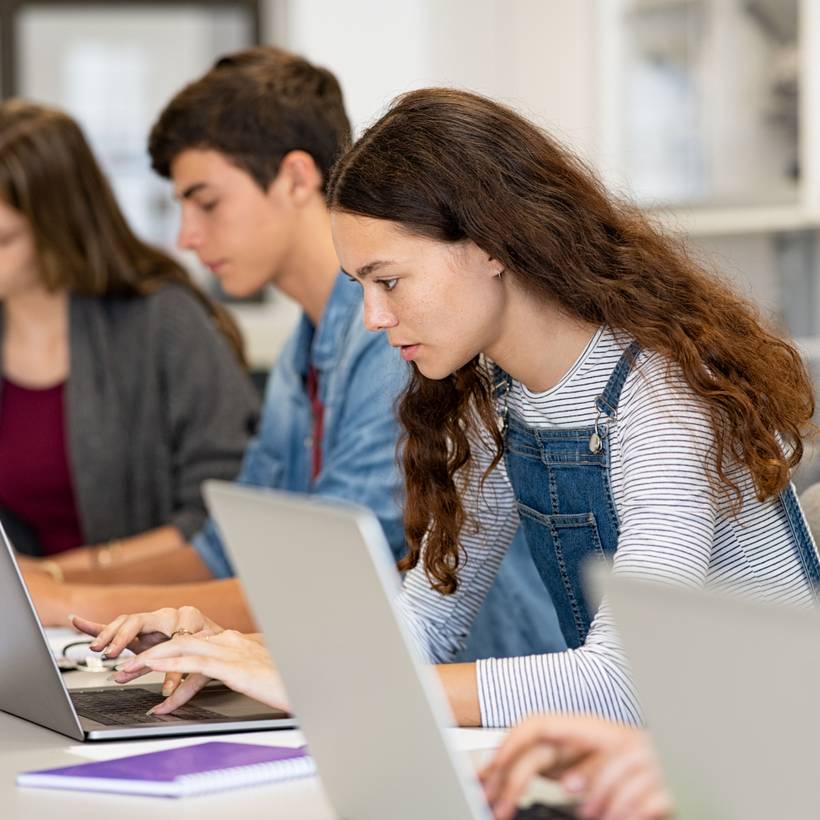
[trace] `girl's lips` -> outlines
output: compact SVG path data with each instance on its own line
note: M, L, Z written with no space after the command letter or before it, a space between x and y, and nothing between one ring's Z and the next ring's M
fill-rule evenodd
M405 361L409 362L414 359L420 345L418 344L411 345L405 345L401 346L400 350L401 356Z

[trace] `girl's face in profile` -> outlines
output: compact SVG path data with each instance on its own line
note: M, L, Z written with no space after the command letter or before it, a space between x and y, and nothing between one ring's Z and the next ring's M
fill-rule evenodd
M335 211L331 215L336 250L344 271L362 285L364 293L364 321L368 330L386 332L391 345L400 348L403 359L415 363L421 373L431 379L444 379L480 353L490 351L503 329L507 297L503 281L497 276L503 267L471 241L447 243L411 234L397 223Z
M42 287L39 277L33 237L28 221L21 213L0 199L0 301L27 290Z

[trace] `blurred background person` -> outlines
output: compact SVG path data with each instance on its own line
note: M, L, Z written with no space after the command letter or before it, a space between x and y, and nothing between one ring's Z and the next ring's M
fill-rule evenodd
M165 555L183 546L206 518L199 485L205 478L234 478L258 416L258 399L244 369L240 336L228 313L196 288L185 271L167 255L139 240L130 229L78 125L62 111L11 99L0 105L0 338L2 342L2 375L0 382L0 515L18 549L36 556L24 564L28 570L42 570L60 581L67 574L119 562Z

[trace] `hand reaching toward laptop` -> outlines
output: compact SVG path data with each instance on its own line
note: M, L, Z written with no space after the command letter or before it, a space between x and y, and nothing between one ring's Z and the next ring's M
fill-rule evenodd
M212 679L220 680L230 688L279 709L288 710L284 688L260 635L244 635L233 630L225 630L194 607L183 607L178 609L166 608L154 612L120 616L108 625L98 624L74 615L71 622L81 631L96 637L90 649L103 652L107 658L118 657L126 647L136 654L119 666L113 680L119 683L126 683L151 671L166 672L162 692L166 699L151 711L155 714L168 714L186 703Z
M513 816L519 799L533 778L539 774L558 779L567 791L580 797L579 817L613 820L659 820L672 816L673 806L648 733L642 730L613 723L596 717L569 715L536 715L525 720L509 732L494 758L481 774L487 796L497 820L507 820Z
M151 711L152 714L168 714L187 702L212 679L219 680L231 689L277 709L289 711L288 701L281 678L263 644L261 635L244 635L233 630L226 630L214 635L183 635L144 651L122 665L118 674L132 677L150 670L185 676L173 693Z
M139 653L157 644L181 635L194 635L199 634L212 635L223 631L221 627L206 616L198 608L188 606L179 608L166 607L152 612L146 612L120 616L107 624L100 624L75 615L70 617L72 624L81 631L96 638L90 646L93 651L103 652L106 657L113 658L118 657L126 647L135 653Z
M208 618L198 608L186 606L179 608L165 608L154 611L119 616L106 625L97 623L75 615L69 617L70 622L79 630L96 638L89 647L93 651L102 652L105 658L117 658L126 648L138 654L160 643L171 640L176 636L193 634L212 635L223 631L220 626ZM183 676L176 672L166 674L161 693L166 697L170 696L182 682ZM127 683L150 670L144 669L139 672L128 674L117 673L115 680L119 683Z
M119 616L108 624L100 624L75 615L69 616L70 622L79 630L96 638L90 645L90 650L102 652L105 658L118 658L126 648L137 654L179 635L188 634L215 634L223 630L194 607L168 608L154 611ZM166 697L173 693L184 677L177 673L168 673L163 683L162 692ZM129 675L118 674L115 679L120 683L127 683L149 670Z

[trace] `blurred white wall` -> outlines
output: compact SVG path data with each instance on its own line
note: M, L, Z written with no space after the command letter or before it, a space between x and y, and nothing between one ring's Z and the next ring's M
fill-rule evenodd
M468 88L509 102L589 156L596 152L596 80L594 0L417 0L400 4L366 0L269 0L267 40L291 49L335 71L342 83L356 132L376 118L394 96L409 89L432 85L450 85Z

